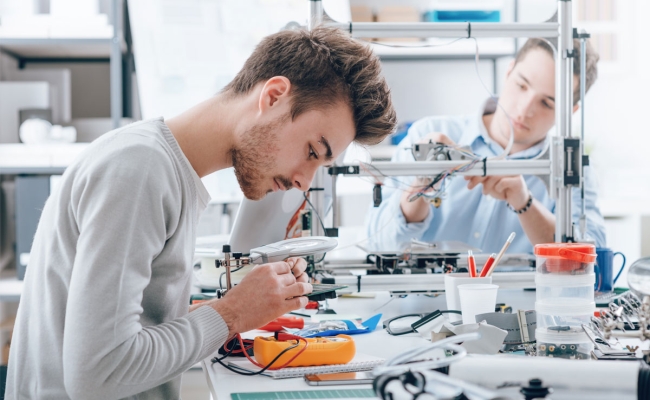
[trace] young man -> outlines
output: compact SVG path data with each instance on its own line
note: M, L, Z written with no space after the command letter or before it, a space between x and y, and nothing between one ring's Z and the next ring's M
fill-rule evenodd
M453 240L465 242L487 253L498 252L512 231L518 233L508 252L531 253L535 244L554 241L555 219L555 202L549 195L547 186L538 176L517 176L455 177L446 182L446 195L437 209L423 196L410 203L408 198L427 184L419 179L410 179L399 185L392 184L381 206L370 211L367 230L372 247L384 250L399 249L413 238L426 241ZM507 146L511 133L510 117L514 131L514 143L507 159L530 159L538 156L546 149L548 132L555 123L555 65L553 49L544 39L530 39L521 49L508 69L498 107L495 101L489 100L478 115L457 117L427 117L415 123L399 146L392 160L397 162L414 161L411 151L404 150L415 143L432 141L469 146L474 153L482 157L493 157L502 153ZM587 234L599 246L605 246L604 221L597 207L595 182L590 167L585 167L585 196L587 220ZM587 48L586 89L596 80L598 56L589 44ZM580 62L574 62L574 112L578 107ZM575 188L572 192L573 220L577 221L581 208L580 190ZM579 58L579 42L573 43Z
M310 289L303 259L292 259L256 267L222 299L188 308L196 224L210 197L199 178L232 165L246 198L261 199L267 192L297 188L306 192L317 169L333 161L353 140L364 144L377 143L393 130L396 120L387 85L380 73L380 63L370 50L340 31L320 27L312 31L285 31L269 36L260 43L237 76L220 94L167 121L162 118L135 123L102 136L65 172L60 188L47 199L33 245L11 347L6 398L110 398L167 399L179 397L180 374L221 347L230 336L258 327L291 310L305 306Z

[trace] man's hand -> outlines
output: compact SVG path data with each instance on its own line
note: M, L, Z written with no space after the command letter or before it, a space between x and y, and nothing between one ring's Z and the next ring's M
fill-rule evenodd
M284 261L256 266L246 275L238 285L229 290L224 298L204 303L212 306L222 317L228 325L230 336L262 326L274 319L293 310L306 306L308 299L304 295L312 292L312 286L307 282L307 276L304 272L307 264L303 259L292 258Z
M489 176L485 177L475 176L464 176L468 183L467 188L473 190L477 185L482 184L483 188L483 194L488 195L497 199L506 201L510 206L516 210L523 208L528 201L529 196L527 186L522 176Z
M410 197L417 193L431 182L431 178L416 177L410 188L404 191L400 200L400 207L405 218L408 223L417 222L422 222L427 216L429 212L429 203L426 198L421 197L412 202L408 201ZM435 132L428 134L420 139L417 143L425 143L434 142L443 143L451 146L456 145L449 137L441 133ZM432 188L427 191L435 190Z
M308 282L308 276L305 272L307 265L305 259L298 257L287 258L286 263L291 267L291 271L294 276L298 282Z

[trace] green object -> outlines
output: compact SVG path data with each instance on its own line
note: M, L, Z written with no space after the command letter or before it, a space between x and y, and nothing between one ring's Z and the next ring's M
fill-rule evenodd
M346 285L324 284L312 284L313 292L306 295L310 301L322 301L328 299L332 299L337 297L336 290L340 290L348 287Z
M356 398L378 398L372 389L344 389L340 390L320 390L290 391L268 392L231 393L231 400L281 400L320 399L333 399Z

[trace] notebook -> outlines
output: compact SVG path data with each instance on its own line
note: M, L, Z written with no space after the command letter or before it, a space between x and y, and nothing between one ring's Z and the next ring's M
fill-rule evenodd
M288 367L277 370L267 370L260 375L270 376L274 379L301 377L307 374L332 373L341 372L353 372L370 370L379 365L383 364L385 359L365 354L356 354L354 358L347 364L343 364L303 367ZM248 372L255 372L261 370L246 359L232 360L227 361L228 365L233 368Z

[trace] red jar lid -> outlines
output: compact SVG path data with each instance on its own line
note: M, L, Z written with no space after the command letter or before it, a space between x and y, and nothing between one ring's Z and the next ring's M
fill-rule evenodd
M584 263L591 263L596 261L596 253L595 246L591 244L579 243L550 243L548 244L539 244L535 246L534 251L535 255L543 257L559 257Z

